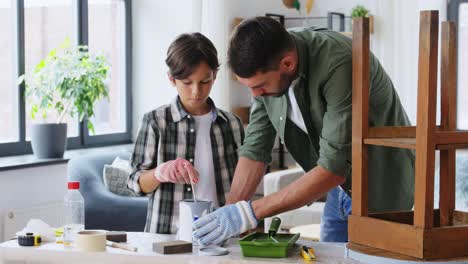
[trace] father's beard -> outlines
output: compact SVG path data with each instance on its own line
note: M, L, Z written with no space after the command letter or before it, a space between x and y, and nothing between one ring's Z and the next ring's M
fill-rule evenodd
M282 96L287 93L290 86L294 79L292 75L291 76L286 73L281 73L279 83L279 87L278 92L273 96L278 97Z

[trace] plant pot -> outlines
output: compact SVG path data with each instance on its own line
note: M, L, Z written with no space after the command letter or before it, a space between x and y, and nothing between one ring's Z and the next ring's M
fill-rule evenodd
M66 148L67 140L67 123L54 124L56 123L46 123L44 124L35 124L31 125L31 144L33 152L37 158L43 159L50 158L62 158Z

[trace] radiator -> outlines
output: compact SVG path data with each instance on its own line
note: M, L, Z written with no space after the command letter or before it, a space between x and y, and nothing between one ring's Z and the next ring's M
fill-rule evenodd
M46 223L53 228L63 226L64 222L65 222L64 215L65 210L63 202L57 202L26 208L21 208L9 209L5 210L4 219L4 228L3 241L13 238L18 231L22 230L30 219L40 219Z

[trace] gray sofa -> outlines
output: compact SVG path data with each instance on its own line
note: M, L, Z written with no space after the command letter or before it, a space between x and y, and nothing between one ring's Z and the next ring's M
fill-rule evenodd
M117 156L128 160L130 153L121 152L123 153L112 153L92 155L87 155L71 159L68 165L68 179L74 181L80 181L80 191L84 198L85 202L85 229L100 229L122 231L143 231L145 224L147 211L148 197L131 197L121 196L110 192L103 183L103 168L105 164L111 164Z

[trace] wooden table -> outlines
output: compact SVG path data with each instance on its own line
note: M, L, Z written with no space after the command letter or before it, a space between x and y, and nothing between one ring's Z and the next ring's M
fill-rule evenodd
M128 244L138 247L138 252L132 252L120 249L108 247L106 252L81 252L71 249L64 249L63 245L54 243L45 243L38 247L19 247L16 240L11 240L0 244L0 263L22 263L26 264L39 263L85 263L89 264L98 263L152 263L190 264L241 263L307 263L299 255L299 247L295 246L288 258L277 259L255 258L243 258L236 239L231 239L228 244L229 255L223 256L199 256L195 247L193 254L162 255L152 252L152 243L156 242L174 240L174 235L165 235L146 233L128 233ZM317 260L313 263L359 263L356 261L345 258L345 243L322 243L304 240L299 240L297 243L314 247L317 255Z

